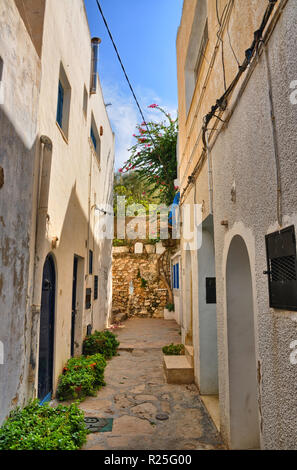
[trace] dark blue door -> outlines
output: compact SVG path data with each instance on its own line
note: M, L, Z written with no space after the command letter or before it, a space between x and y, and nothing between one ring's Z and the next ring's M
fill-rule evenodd
M54 262L51 256L49 255L46 260L44 265L42 287L41 309L40 320L39 362L38 381L38 398L42 401L51 397L53 386L53 370L54 348L54 334L55 312L55 287L56 279Z
M72 358L74 356L75 342L75 331L76 311L76 307L77 287L77 279L78 263L78 259L75 255L74 259L73 276L73 281L72 302L72 306L71 327L71 354Z

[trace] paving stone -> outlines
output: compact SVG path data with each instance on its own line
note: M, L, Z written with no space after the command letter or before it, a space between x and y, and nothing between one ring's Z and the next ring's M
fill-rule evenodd
M152 425L146 420L135 417L124 415L114 421L113 434L121 434L125 435L136 434L152 434L154 431Z
M169 401L170 399L170 395L168 394L163 394L161 397L162 400L166 400Z
M89 414L90 412L95 413L99 413L106 410L110 409L112 405L112 402L108 400L101 400L99 399L95 401L86 401L82 402L78 407L87 413L85 414Z
M170 413L171 409L170 404L167 402L162 402L160 406L160 407L162 411L162 412L166 413Z
M132 402L128 399L127 394L120 394L114 396L114 401L117 408L128 408L132 406L133 406L133 402Z
M154 420L157 412L157 408L153 404L149 403L146 402L135 406L130 409L132 413L137 415L141 418L149 420Z
M140 385L136 387L134 387L131 391L132 394L137 394L142 393L145 389L145 384L141 384L143 385Z
M154 401L158 399L153 395L137 395L136 397L135 395L135 400L143 402L150 401Z

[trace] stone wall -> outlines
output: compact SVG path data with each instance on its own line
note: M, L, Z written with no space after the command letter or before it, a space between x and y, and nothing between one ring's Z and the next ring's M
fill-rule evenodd
M113 309L114 319L120 319L125 315L132 316L163 318L164 313L164 309L168 301L168 293L164 281L158 276L157 261L159 256L156 254L117 253L113 252ZM141 286L147 281L146 287Z

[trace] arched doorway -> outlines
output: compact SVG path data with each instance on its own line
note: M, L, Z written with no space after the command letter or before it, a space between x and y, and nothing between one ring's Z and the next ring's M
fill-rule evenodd
M50 254L46 259L43 270L42 291L41 305L40 322L39 355L38 384L38 398L43 401L50 399L53 387L53 371L54 349L54 335L55 313L55 301L56 279L55 267L53 258Z
M229 249L226 271L227 313L229 383L230 421L231 449L252 449L259 448L260 442L256 364L253 298L251 271L248 252L244 240L239 236L234 236Z

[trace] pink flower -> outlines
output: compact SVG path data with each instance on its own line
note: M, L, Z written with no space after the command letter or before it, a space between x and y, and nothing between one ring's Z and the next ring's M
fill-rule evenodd
M179 186L175 186L174 189L177 190L179 189Z
M122 167L120 170L119 168L119 172L122 173L123 171Z
M148 108L152 108L153 109L159 106L156 104L150 104L152 105L148 106Z

